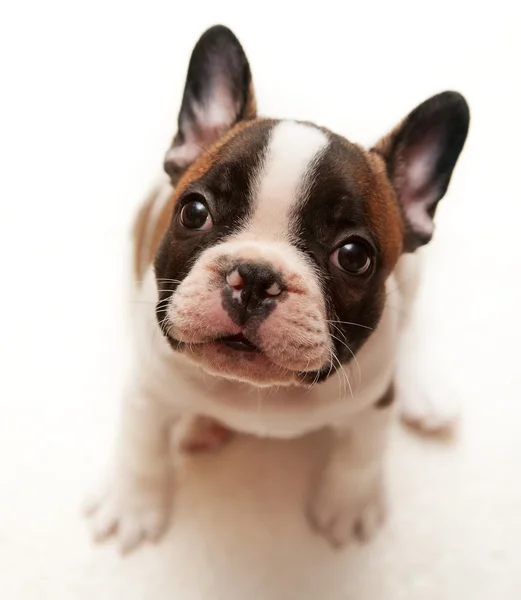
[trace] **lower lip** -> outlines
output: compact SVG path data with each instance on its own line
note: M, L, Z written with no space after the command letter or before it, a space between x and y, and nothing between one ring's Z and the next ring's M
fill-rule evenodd
M243 342L239 341L225 341L221 340L220 342L224 345L234 350L239 351L253 353L260 353L259 349Z

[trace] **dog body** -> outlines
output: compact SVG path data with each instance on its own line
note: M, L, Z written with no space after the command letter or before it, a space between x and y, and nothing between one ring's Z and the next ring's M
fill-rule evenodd
M169 437L172 429L184 429L183 447L212 447L224 439L228 430L269 437L293 438L327 426L333 428L335 440L330 456L310 495L308 513L311 523L335 545L341 545L354 534L369 538L384 514L383 455L392 402L400 333L405 326L419 278L419 258L413 252L431 238L435 206L445 192L468 130L468 107L460 95L448 91L424 103L369 152L324 128L309 123L257 118L249 66L239 42L228 29L216 26L204 34L192 54L177 134L164 162L171 183L160 184L141 209L134 230L134 289L135 359L125 399L116 475L103 496L93 505L95 534L101 538L116 528L122 549L131 549L143 538L156 539L164 530L168 513ZM400 368L399 388L407 385L407 369Z

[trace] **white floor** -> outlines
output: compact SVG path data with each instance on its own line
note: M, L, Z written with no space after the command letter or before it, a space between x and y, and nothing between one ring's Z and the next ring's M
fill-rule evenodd
M137 7L121 2L70 3L53 1L9 4L2 8L0 50L7 57L0 113L0 276L0 598L12 600L175 599L190 600L337 600L514 600L521 597L521 335L519 143L520 100L516 9L495 2L494 11L470 13L465 4L429 4L428 28L412 2L392 3L392 9L353 6L340 15L322 2L319 13L263 9L255 19L244 17L244 4L178 6L160 0ZM289 443L239 439L218 456L197 458L187 469L167 540L122 559L113 546L93 547L79 512L80 501L108 459L114 433L125 341L124 300L121 296L125 243L132 212L155 173L174 127L187 58L195 38L207 25L220 21L233 25L249 52L263 113L314 119L368 144L425 97L446 88L457 88L469 98L473 119L468 145L441 211L417 320L425 330L425 344L418 351L430 369L445 379L448 393L463 408L460 429L451 441L422 440L396 425L389 460L392 512L387 526L373 543L335 554L307 529L301 508L309 474L320 455L322 434Z

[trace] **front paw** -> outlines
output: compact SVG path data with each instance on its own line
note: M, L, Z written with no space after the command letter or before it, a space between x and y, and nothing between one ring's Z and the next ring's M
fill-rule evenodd
M169 498L167 481L139 482L133 478L128 477L113 481L100 493L95 494L85 502L84 509L91 522L91 529L94 540L98 542L103 541L113 535L116 537L121 553L127 553L133 550L144 540L154 542L158 541L166 529L169 515Z
M412 376L406 374L397 379L396 391L401 407L401 417L405 423L416 430L427 434L444 435L449 434L454 430L459 418L459 407L456 393L451 390L451 386L442 379L435 383L423 382Z
M341 548L354 538L363 541L369 540L376 532L384 520L386 512L386 500L382 476L360 473L356 476L340 477L334 478L330 476L324 477L312 494L307 513L309 522L314 529L325 537L334 548Z

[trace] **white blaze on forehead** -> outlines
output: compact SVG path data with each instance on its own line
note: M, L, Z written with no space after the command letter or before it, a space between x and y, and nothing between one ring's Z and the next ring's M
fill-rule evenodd
M253 195L253 215L247 228L248 233L261 234L263 238L270 237L281 237L287 229L287 224L289 213L306 181L306 177L313 167L314 162L328 146L329 140L323 132L315 127L291 121L282 121L275 126L271 133L262 167L257 174Z

